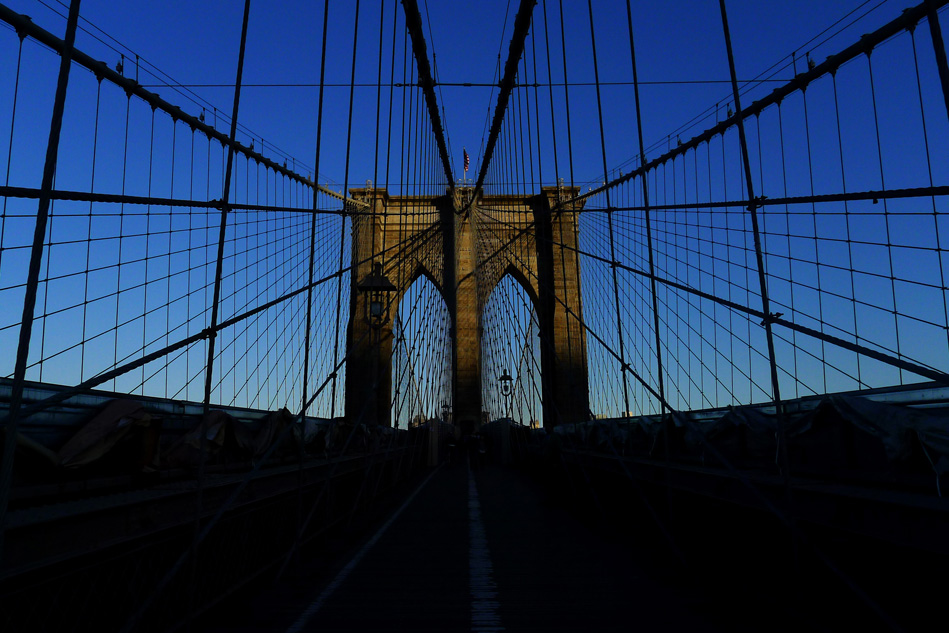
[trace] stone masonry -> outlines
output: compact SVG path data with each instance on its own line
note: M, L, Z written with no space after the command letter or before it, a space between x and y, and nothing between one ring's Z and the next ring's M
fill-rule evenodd
M510 274L524 287L537 309L540 327L543 411L545 427L588 419L589 403L585 331L582 324L579 259L577 253L579 203L557 210L558 200L574 198L578 189L567 187L543 187L540 194L528 197L506 196L484 196L470 188L457 188L442 197L392 196L378 188L351 189L352 198L368 202L368 207L353 206L350 317L346 340L350 354L346 376L346 418L385 426L390 423L393 323L402 296L416 279L425 274L442 294L454 324L452 345L453 359L453 416L464 432L476 428L481 422L481 312L487 297L505 274ZM370 273L374 261L382 264L385 275L397 288L386 324L374 331L367 320L365 300L355 285ZM379 353L374 353L377 336Z

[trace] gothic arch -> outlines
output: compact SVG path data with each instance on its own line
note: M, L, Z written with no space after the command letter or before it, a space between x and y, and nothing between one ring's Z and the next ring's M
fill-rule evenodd
M511 262L507 266L493 282L490 291L485 293L485 302L490 298L503 279L507 276L511 276L526 293L530 299L535 310L538 310L540 305L538 289L536 283L536 274L532 275L533 281L523 271L520 267ZM484 306L481 306L482 311Z
M442 285L436 277L430 272L428 268L420 262L416 261L413 273L406 278L407 280L403 287L399 288L394 307L400 305L403 297L417 280L422 277L426 278L436 289L444 302L447 304L447 300Z
M380 189L351 189L350 194L373 205L373 209L352 222L352 277L358 281L369 274L374 255L389 260L388 276L398 287L394 310L414 282L424 275L438 290L450 315L453 417L463 429L475 429L482 418L481 366L482 314L484 305L502 279L508 274L524 289L536 311L541 342L543 409L546 426L586 419L589 409L585 331L576 323L577 313L570 313L562 306L580 307L580 282L575 251L564 245L574 243L579 229L578 213L584 202L563 203L576 197L580 188L543 187L538 195L484 195L481 191L449 189L444 196L392 196ZM377 390L363 378L377 369L391 378L393 332L391 320L370 333L368 320L356 318L367 310L366 298L357 292L353 282L347 342L346 407L348 417L365 410L372 423L388 424L391 380L382 379ZM503 209L511 221L487 222L482 212Z
M392 332L390 391L392 405L391 422L403 428L420 416L426 419L439 413L442 404L452 404L452 366L450 354L444 354L451 342L452 315L443 290L427 267L413 261L409 266L414 266L414 272L404 278L391 310ZM435 376L436 380L422 383L421 378L430 379ZM419 389L419 384L426 384L426 389Z

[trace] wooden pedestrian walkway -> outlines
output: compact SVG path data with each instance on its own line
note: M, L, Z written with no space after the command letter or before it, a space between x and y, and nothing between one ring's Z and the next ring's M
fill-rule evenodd
M637 556L638 549L569 514L535 483L513 468L495 465L472 471L466 464L448 464L436 469L366 540L346 555L337 568L316 585L277 588L259 596L239 625L226 631L575 631L741 631L710 608L710 604L678 586L672 574L663 573Z

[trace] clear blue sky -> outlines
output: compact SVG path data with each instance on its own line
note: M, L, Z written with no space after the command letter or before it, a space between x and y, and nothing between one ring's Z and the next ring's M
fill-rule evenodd
M793 320L895 348L897 330L903 331L901 353L934 366L945 366L945 290L940 292L931 218L922 218L911 202L891 202L889 209L917 211L884 227L878 206L853 206L869 212L850 236L867 244L844 249L841 209L827 206L827 216L794 218L813 226L780 226L789 220L776 213L764 226L773 294ZM77 47L113 67L125 53L125 76L136 77L135 53L142 57L138 80L193 115L201 112L225 134L232 102L243 1L156 3L83 0ZM635 2L633 8L647 157L655 157L723 119L732 95L717 0L684 0L676 2ZM308 176L314 162L323 2L261 2L252 2L241 105L239 140ZM895 17L914 2L906 0L728 0L737 69L746 106L793 76L806 68L808 55L818 63ZM350 173L344 171L356 2L330 2L326 101L319 180L337 190L373 179L385 184L386 141L375 136L376 86L356 87ZM495 83L506 56L518 3L506 0L443 2L420 0L423 24L439 83ZM808 91L812 112L803 117L800 95L783 105L789 138L778 148L776 107L757 120L768 163L757 176L769 197L783 193L777 156L783 158L788 195L843 191L826 81ZM586 1L563 0L567 68L561 63L558 2L547 2L553 81L568 75L575 183L586 186L603 182L599 125L594 86L593 59ZM873 57L882 130L881 147L887 188L927 186L925 157L906 37ZM762 399L762 389L723 395L697 383L721 379L714 355L701 353L688 332L713 339L704 323L730 337L731 316L684 304L680 296L663 295L667 352L674 357L682 407ZM29 43L23 59L10 185L39 186L58 58ZM848 191L882 188L864 58L840 73ZM456 177L462 176L462 147L468 148L474 177L498 94L494 88L442 85L437 88ZM759 308L757 297L746 294L748 262L704 281L710 268L688 251L690 219L668 214L662 227L661 274ZM72 76L56 187L89 191L96 82L83 70ZM185 173L169 186L171 126L165 117L158 122L154 167L150 167L148 109L133 99L127 194L147 194L147 174L154 174L155 195L181 194ZM360 7L355 83L376 84L380 41L383 52L382 84L391 83L392 16L402 5L386 1L380 27L380 1L363 0ZM600 80L606 84L631 80L625 2L594 2L594 22ZM95 191L119 192L126 99L116 88L103 89ZM637 143L630 85L602 86L607 166L628 171ZM854 387L852 375L837 381L813 360L826 352L812 341L780 342L784 367L807 383L801 392ZM0 302L0 349L12 350L22 294L10 280L25 271L25 246L5 254ZM60 37L64 32L65 4L56 0L11 0L6 4ZM0 126L9 121L17 38L10 29L0 29ZM692 195L704 187L719 200L744 197L737 153L728 154L728 177L689 185ZM929 82L923 88L932 149L944 147L949 130L939 95ZM16 201L4 229L10 240L29 241L35 204ZM560 175L568 175L563 87L556 87L555 107ZM144 272L153 300L163 297L157 278L176 265L150 242L154 264ZM762 347L758 329L735 333L741 355L767 385L766 373L748 347ZM714 238L729 260L746 256L746 244L729 244L729 217L720 213ZM591 260L584 261L584 290L609 297L608 276ZM627 249L617 259L636 264L642 236L632 221L618 229ZM603 247L602 214L588 214L582 230L589 251ZM642 328L646 314L637 314L637 281L623 279L630 329ZM133 238L124 237L125 251L117 256L103 246L94 252L108 269L132 270L126 261ZM586 313L587 323L611 343L611 312L602 305ZM320 228L322 262L332 273L338 229ZM545 40L543 4L536 5L527 61ZM928 152L936 184L946 184L947 154L935 149ZM650 375L649 328L636 340L638 369ZM546 164L541 184L553 184L551 136L544 130L541 145ZM103 321L118 330L119 310L140 310L141 305L111 301ZM402 81L404 31L396 30L396 81ZM825 358L854 375L860 371L851 355L832 356ZM899 382L905 377L889 370L866 374L875 383ZM49 323L50 337L66 347L74 333ZM809 172L802 120L813 134L813 170ZM129 275L104 281L132 298ZM613 360L591 342L592 361L609 369ZM921 47L927 82L931 79L932 53L927 40ZM57 220L54 240L69 240L70 220ZM546 51L537 50L539 82L547 81ZM134 350L154 327L134 325ZM662 183L657 194L675 202L676 185ZM63 249L52 269L77 258ZM236 357L254 344L242 342L228 349ZM705 148L671 170L695 165ZM169 89L168 80L192 87L190 93ZM204 323L191 314L181 318L188 328ZM208 177L208 195L214 199L221 188ZM278 229L288 236L300 227L289 221ZM399 169L391 170L390 191L398 188ZM850 257L860 276L845 278ZM268 332L287 329L268 316ZM319 301L335 302L335 290L328 291ZM237 297L233 309L256 300ZM0 130L4 159L9 138ZM286 284L299 283L292 266ZM383 113L390 92L382 90ZM804 236L792 244L788 232ZM123 235L139 230L127 223Z
M182 84L229 84L235 80L242 3L237 0L163 3L131 0L120 3L101 0L83 0L81 16ZM793 50L801 56L810 51L819 60L896 15L909 1L818 0L732 1L728 3L739 78L753 79L776 63L789 61ZM718 5L715 0L684 0L676 2L634 2L634 24L642 81L725 81L728 76ZM497 82L498 56L505 60L518 2L505 0L426 2L420 2L430 53L435 54L439 82ZM252 2L244 79L247 84L311 84L318 83L322 1ZM316 87L245 88L239 120L257 135L310 167L314 161ZM667 136L717 102L725 102L731 93L728 84L654 84L642 86L646 146L664 143ZM474 172L497 91L486 87L440 87L455 171L460 171L462 147L468 147ZM594 2L599 67L602 81L628 81L631 77L624 2ZM578 180L595 180L600 163L595 97L592 87L573 87L570 95L578 165L584 165ZM635 137L629 87L604 87L608 164L615 167L630 158ZM330 2L330 35L327 82L349 84L355 2ZM325 154L321 169L326 179L342 184L348 87L327 88L327 109ZM589 28L585 1L565 0L569 81L593 81ZM354 154L350 182L362 183L372 176L371 158L364 151L374 146L375 87L357 88L355 145L363 150ZM380 10L378 0L361 2L356 82L376 82ZM26 0L13 0L7 4L57 35L63 33L65 8L56 0ZM859 7L856 17L881 4L857 25L823 46L805 45L810 38ZM85 33L79 33L78 47L114 66L119 56ZM231 88L194 88L200 96L229 113L233 93ZM155 89L189 112L197 107L170 90ZM555 2L547 9L552 31L560 28ZM391 2L386 6L386 25L391 24ZM158 83L141 71L141 83ZM392 29L385 28L384 41L388 48ZM775 78L788 78L792 74L783 69ZM130 74L135 62L126 62L126 74ZM543 15L538 4L534 20Z

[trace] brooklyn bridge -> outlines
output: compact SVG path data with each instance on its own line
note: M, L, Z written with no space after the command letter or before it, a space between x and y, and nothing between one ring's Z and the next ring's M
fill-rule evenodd
M426 0L189 4L17 0L0 8L0 626L5 631L224 631L933 630L943 621L949 559L949 504L941 492L949 462L949 68L942 28L948 2L886 0L653 3L542 0L430 3Z

